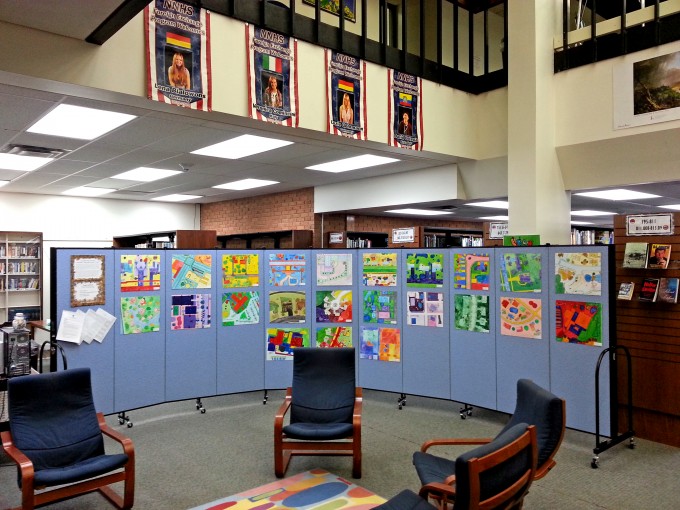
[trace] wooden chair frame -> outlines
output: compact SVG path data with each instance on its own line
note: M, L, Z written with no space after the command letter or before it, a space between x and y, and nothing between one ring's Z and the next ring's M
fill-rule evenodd
M361 479L361 465L362 461L361 444L361 420L363 403L362 388L358 387L355 390L355 396L352 421L353 429L352 437L345 440L319 441L307 441L288 438L283 431L285 417L292 404L292 388L288 387L284 401L277 412L274 425L274 441L275 475L279 478L284 476L292 456L296 455L317 456L353 456L353 462L352 477Z
M40 506L91 492L98 491L111 503L118 509L129 509L133 507L134 501L135 471L135 459L134 446L132 440L108 426L102 413L96 413L101 433L121 444L124 452L129 457L125 467L121 470L108 474L37 493L46 488L42 487L34 487L34 468L30 459L14 445L10 431L4 431L0 433L4 450L11 459L17 464L21 474L22 484L21 488L22 496L22 505L11 510L31 510ZM124 481L124 491L122 497L111 488L111 484Z
M532 482L536 479L537 443L535 426L530 425L524 434L511 443L483 457L470 459L468 463L468 474L470 482L470 508L488 510L499 508L508 509L521 509L526 495ZM485 471L506 461L524 449L531 446L533 459L532 466L520 478L504 491L485 500L480 500L480 475ZM447 478L444 483L434 482L422 486L418 494L426 500L430 499L434 500L440 510L447 509L451 504L455 510L456 486L455 474ZM459 443L480 445L488 443L482 439L472 439L473 443Z

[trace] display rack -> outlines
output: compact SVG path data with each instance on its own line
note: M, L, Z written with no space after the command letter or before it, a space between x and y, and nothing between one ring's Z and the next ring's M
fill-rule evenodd
M42 313L42 233L30 232L0 232L0 323L10 321L15 313L21 312L30 320L41 320Z

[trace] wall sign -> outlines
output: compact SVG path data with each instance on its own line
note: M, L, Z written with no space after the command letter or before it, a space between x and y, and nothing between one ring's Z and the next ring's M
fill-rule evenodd
M659 213L661 214L638 215L626 215L626 230L628 236L659 235L673 235L674 227L672 213Z
M408 227L410 228L392 229L392 243L407 243L414 242L415 238L415 227Z
M503 239L505 235L509 235L509 226L508 222L491 222L489 225L489 239Z
M344 242L344 233L340 232L332 232L330 233L329 234L329 244L339 244Z

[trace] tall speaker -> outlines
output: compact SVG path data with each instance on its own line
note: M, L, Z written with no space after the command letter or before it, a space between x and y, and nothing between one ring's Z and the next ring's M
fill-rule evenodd
M2 328L4 340L3 345L4 371L7 377L26 375L30 374L30 336L29 331L25 329L19 331L9 328Z

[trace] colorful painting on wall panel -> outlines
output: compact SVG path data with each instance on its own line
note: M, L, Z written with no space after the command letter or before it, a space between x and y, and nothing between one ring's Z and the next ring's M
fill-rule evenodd
M177 330L211 328L211 300L212 296L209 294L184 294L182 295L171 295L171 330Z
M310 347L309 332L307 328L267 328L267 350L266 359L272 361L291 360L292 362L294 349L298 347Z
M172 283L171 288L177 290L199 288L211 288L212 255L208 254L177 254L172 256Z
M326 348L353 347L352 334L352 327L337 326L335 327L331 327L317 328L316 337L316 347Z
M392 287L397 285L397 253L362 253L363 266L362 277L364 286L387 286Z
M407 293L407 324L414 326L443 327L444 317L444 308L443 293L437 292L415 291L411 291Z
M601 295L602 276L601 271L601 253L555 253L555 293L560 294Z
M120 302L121 310L121 322L123 334L131 334L155 332L160 331L160 313L161 299L159 295L146 295L144 296L122 297Z
M380 343L379 328L375 327L365 327L361 329L360 348L360 358L374 360L379 360Z
M352 285L352 254L332 254L326 253L324 254L317 254L317 272L316 277L318 286L333 286Z
M397 291L375 290L377 291L363 291L363 312L364 322L368 323L387 324L397 324Z
M407 253L406 257L407 287L442 287L444 280L444 271L443 267L444 255L441 253Z
M302 286L306 285L306 262L305 255L301 253L269 253L269 282L271 286Z
M302 291L274 291L269 293L269 322L274 323L301 323L305 322L306 314L306 294Z
M243 291L241 292L228 292L222 294L222 325L227 326L238 326L243 325L258 324L260 319L260 300L258 291Z
M456 294L454 297L455 319L455 329L468 331L490 333L489 312L489 296L485 295L476 295Z
M259 254L226 254L222 258L223 288L255 287L259 285Z
M127 255L121 255L120 266L120 281L121 292L153 291L161 289L161 273L160 254L139 254L135 255L129 254Z
M520 253L516 252L514 253L504 253L501 268L501 290L507 292L541 292L541 254L524 252Z
M394 328L380 328L379 331L379 358L381 361L400 362L400 333L401 333L400 329Z
M466 253L454 253L453 258L454 273L453 280L453 288L460 289L488 291L489 290L490 276L490 259L489 255Z
M601 309L602 305L598 303L556 300L556 338L558 342L561 342L593 346L602 346L602 316Z
M316 291L316 322L329 322L336 323L352 321L352 290L334 290L330 291Z
M542 334L542 319L541 300L539 299L508 297L500 297L501 326L500 331L502 335L522 337L536 339L540 339Z

